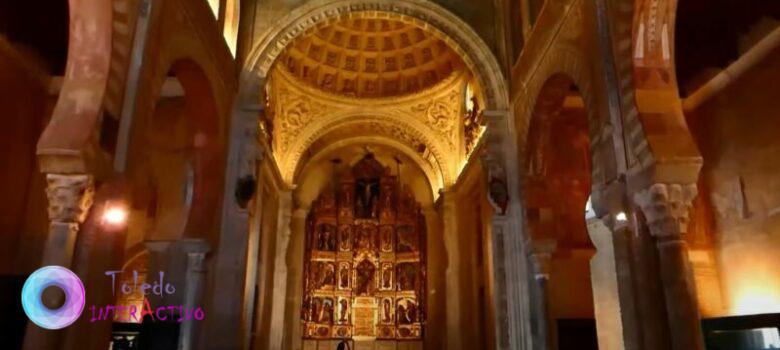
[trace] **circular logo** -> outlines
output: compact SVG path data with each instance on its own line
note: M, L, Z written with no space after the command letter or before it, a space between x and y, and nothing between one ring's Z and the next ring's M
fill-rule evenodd
M76 321L83 311L85 300L85 291L82 282L77 275L70 270L60 266L46 266L37 270L27 278L22 290L22 306L29 319L38 326L48 329L60 329L66 327ZM65 293L65 303L57 309L50 309L42 303L42 291L51 286L59 288Z

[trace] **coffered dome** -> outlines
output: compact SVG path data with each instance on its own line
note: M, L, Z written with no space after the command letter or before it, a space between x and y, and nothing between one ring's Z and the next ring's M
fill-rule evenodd
M324 24L302 35L286 48L277 62L277 67L307 83L328 92L349 96L374 98L413 94L442 81L464 66L459 56L440 38L414 24L389 17L370 17L366 14L352 16Z

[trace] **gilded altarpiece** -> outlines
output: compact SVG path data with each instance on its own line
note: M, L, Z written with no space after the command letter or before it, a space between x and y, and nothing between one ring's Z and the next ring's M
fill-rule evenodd
M338 175L334 185L323 191L315 202L307 220L304 272L304 297L302 310L305 338L310 339L403 340L422 339L425 316L425 221L418 204L409 190L400 187L395 176L369 154L350 170Z

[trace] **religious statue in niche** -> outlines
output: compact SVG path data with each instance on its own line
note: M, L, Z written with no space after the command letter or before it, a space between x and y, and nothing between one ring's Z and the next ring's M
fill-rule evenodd
M355 216L359 218L377 218L377 201L379 194L379 183L378 179L361 179L357 181L355 189L356 193L356 197Z
M381 288L384 290L391 290L393 286L392 285L392 273L393 269L392 264L388 263L384 263L382 266L381 281Z
M384 298L382 302L382 322L387 323L392 323L393 321L392 310L392 303L391 299L388 298Z
M348 306L349 308L349 302L346 298L341 298L339 301L339 309L340 309L338 322L343 324L348 323L349 319Z
M329 298L325 298L323 302L322 311L321 316L319 320L320 323L332 323L333 321L333 314L334 310L333 299Z
M349 287L349 264L347 263L343 263L340 265L339 274L339 288L343 290L348 289Z
M352 234L352 227L349 225L341 225L339 228L339 249L342 251L349 251L352 246L351 238Z
M334 226L327 224L322 224L318 226L317 249L321 251L336 251L336 230Z
M363 260L357 267L356 271L355 292L358 295L368 295L374 291L374 280L376 268L372 263L367 260Z

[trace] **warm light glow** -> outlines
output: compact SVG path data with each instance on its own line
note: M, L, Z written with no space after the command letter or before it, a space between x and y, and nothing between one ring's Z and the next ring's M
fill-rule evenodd
M123 226L126 224L128 216L128 210L123 206L114 204L114 205L109 204L104 211L102 218L105 225L116 227Z
M761 283L757 281L757 284L742 290L737 296L733 306L733 310L736 315L760 314L769 313L776 313L780 312L780 296L776 295L778 294L758 284Z
M617 221L621 222L625 222L628 220L625 212L619 212L615 217Z

